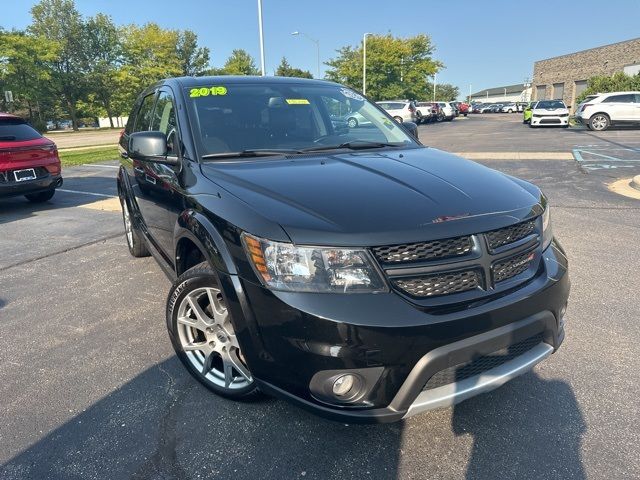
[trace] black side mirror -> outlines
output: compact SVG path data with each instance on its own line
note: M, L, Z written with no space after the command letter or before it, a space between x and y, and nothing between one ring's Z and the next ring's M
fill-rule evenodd
M418 139L418 128L416 123L412 122L407 122L403 121L402 124L409 132L414 138Z
M164 133L157 131L143 131L130 134L129 141L128 156L132 159L171 165L176 165L180 162L177 157L168 157L167 139Z

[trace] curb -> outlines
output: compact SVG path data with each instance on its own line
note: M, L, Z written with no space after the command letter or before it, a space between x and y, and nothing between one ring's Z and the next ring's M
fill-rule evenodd
M635 189L640 191L640 175L637 175L631 179L630 186Z

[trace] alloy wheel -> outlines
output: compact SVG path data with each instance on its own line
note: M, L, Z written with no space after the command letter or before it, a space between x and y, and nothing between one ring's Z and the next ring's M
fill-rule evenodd
M123 218L126 237L129 248L133 248L133 227L131 221L131 219L126 200L122 200L122 204Z
M177 314L177 328L180 345L190 363L208 381L220 388L235 390L247 387L253 383L253 379L245 364L223 297L219 289L214 287L196 288L187 294L180 304Z
M591 121L591 128L597 131L603 130L607 127L608 121L608 119L603 115L596 115Z

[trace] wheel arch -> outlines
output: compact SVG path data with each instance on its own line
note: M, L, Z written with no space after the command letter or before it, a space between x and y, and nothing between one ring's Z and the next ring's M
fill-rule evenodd
M221 235L210 221L202 214L193 210L186 210L179 217L174 230L174 240L175 250L174 255L176 275L179 276L193 266L205 260L216 270L231 274L237 274L235 264Z

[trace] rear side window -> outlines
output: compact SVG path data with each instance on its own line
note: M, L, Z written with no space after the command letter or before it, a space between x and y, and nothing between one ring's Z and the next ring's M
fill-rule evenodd
M633 94L624 94L622 95L615 95L607 97L603 102L604 103L633 103L635 99L635 95Z
M153 93L144 97L137 115L135 121L133 132L148 131L150 126L153 109L155 94Z
M0 141L27 141L41 138L42 136L32 127L23 120L19 119L4 119L0 118Z

